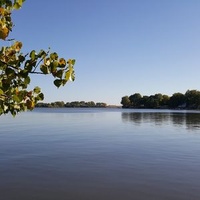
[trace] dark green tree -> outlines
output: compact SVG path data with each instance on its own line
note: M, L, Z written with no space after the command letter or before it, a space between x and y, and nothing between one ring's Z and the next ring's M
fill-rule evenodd
M146 108L157 108L159 104L158 100L155 98L155 95L150 95L148 98L147 102L146 103Z
M183 105L185 102L185 95L181 93L177 92L179 93L174 93L170 98L169 102L169 106L172 108L178 108L178 107Z
M88 103L87 101L87 106L90 107L95 107L95 105L94 101L89 101Z
M200 91L194 90L187 90L185 94L185 98L186 102L188 108L192 108L195 109L200 108Z
M168 106L169 104L170 97L167 95L162 95L161 107L162 106Z
M131 106L135 108L136 108L140 107L141 103L142 97L140 93L136 93L130 96L129 97L130 103L131 101Z
M105 103L101 102L97 102L96 105L96 107L106 107L108 105Z
M140 100L141 104L141 107L146 108L147 108L147 104L148 100L149 97L145 95L141 98L141 102Z
M161 105L163 99L163 95L159 93L154 95L155 108L159 108Z
M131 102L128 96L123 96L125 97L122 97L121 103L123 108L126 108L130 107L131 103Z

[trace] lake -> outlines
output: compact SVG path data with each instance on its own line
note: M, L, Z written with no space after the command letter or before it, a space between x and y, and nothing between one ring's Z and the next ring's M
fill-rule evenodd
M14 118L9 115L0 116L0 199L7 200L110 200L200 200L200 112L194 111L150 110L112 109L67 108L62 109L40 108L30 112L21 113Z

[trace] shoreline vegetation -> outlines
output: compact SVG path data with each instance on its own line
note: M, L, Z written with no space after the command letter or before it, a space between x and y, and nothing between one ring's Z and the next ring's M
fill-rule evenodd
M89 102L81 101L73 101L71 102L57 101L49 103L42 103L44 102L37 103L35 107L40 108L121 108L142 109L172 109L193 110L200 110L200 91L196 90L187 90L184 94L179 92L175 93L171 96L159 93L152 95L148 96L144 95L143 97L140 93L135 93L129 96L123 96L121 100L121 102L122 106L118 105L107 105L107 104L103 102L99 102L95 103L94 101L87 101Z
M184 94L179 92L175 93L171 96L159 93L153 95L147 96L143 96L139 93L135 93L129 96L123 96L121 100L122 108L130 108L157 109L175 109L194 110L200 110L200 91L196 90L187 90Z
M95 103L94 101L84 102L86 101L78 101L66 102L66 103L63 101L54 101L56 102L46 103L41 102L36 104L36 107L39 108L121 108L121 106L113 105L107 105L107 104L103 102L99 102Z

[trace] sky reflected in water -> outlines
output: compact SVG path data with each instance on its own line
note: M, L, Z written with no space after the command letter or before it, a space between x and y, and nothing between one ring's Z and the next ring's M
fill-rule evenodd
M0 123L0 199L5 200L45 200L66 199L75 200L79 199L84 200L108 200L112 199L119 200L131 200L135 199L140 200L186 200L190 199L195 200L200 199L200 153L200 113L194 113L163 111L151 110L153 111L141 110L103 109L37 109L33 112L22 113L15 118L8 116L2 116Z

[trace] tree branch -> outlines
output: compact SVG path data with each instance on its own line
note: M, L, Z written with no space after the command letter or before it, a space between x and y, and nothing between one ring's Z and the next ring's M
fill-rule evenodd
M28 73L32 74L36 74L47 75L42 72L37 72L33 71Z

